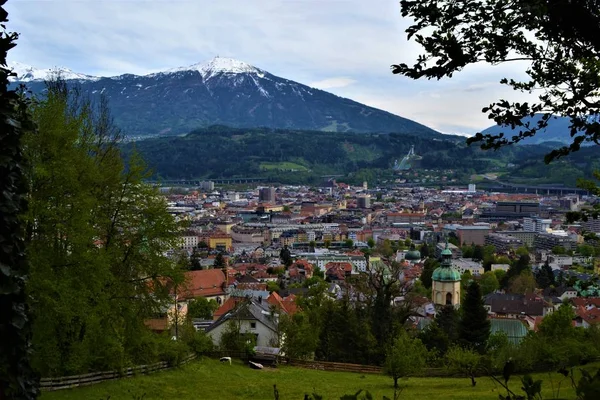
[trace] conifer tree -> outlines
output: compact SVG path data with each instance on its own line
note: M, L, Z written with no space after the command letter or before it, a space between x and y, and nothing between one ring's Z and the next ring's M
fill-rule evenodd
M436 316L434 323L445 333L451 343L455 342L458 338L459 319L459 315L454 306L448 305L442 308Z
M485 309L480 287L475 280L468 286L465 299L461 309L461 317L459 327L459 338L462 345L466 347L470 347L480 352L484 352L490 333L490 322L487 317L487 310Z

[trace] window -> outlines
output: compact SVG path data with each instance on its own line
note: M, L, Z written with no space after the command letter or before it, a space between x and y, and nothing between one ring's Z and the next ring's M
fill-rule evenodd
M251 322L250 324L250 328L252 329L256 329L256 322Z

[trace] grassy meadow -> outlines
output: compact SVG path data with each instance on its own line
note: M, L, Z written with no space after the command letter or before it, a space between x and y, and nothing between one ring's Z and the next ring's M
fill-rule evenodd
M78 400L87 399L98 400L169 399L186 400L259 399L264 400L273 399L273 384L277 385L281 400L302 400L305 394L314 392L324 396L324 399L339 399L342 395L354 393L360 389L368 390L378 400L384 396L393 397L393 388L392 379L383 375L364 375L353 373L331 372L320 371L283 366L275 369L254 370L238 362L232 365L219 363L216 359L201 359L177 369L147 375L107 382L85 387L43 393L40 400ZM399 398L403 399L425 399L429 400L450 399L496 400L503 389L497 385L488 377L480 377L473 389L468 378L411 378L401 382L405 388ZM550 381L553 380L555 389L562 376L555 373L549 374L535 374L536 378L543 380L543 399L554 398ZM565 378L561 384L560 397L573 399L575 393ZM520 393L520 380L515 376L509 385L516 393Z

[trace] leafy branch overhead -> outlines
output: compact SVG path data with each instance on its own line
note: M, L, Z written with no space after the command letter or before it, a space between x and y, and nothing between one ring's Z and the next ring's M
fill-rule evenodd
M406 31L408 38L421 45L424 51L412 66L405 63L392 65L392 72L416 79L438 79L449 77L469 65L483 62L494 65L514 61L528 62L527 79L522 81L506 77L499 82L519 91L537 94L537 100L533 102L512 102L502 99L481 110L499 125L519 130L517 135L508 138L503 134L478 134L468 139L468 143L480 143L482 149L497 149L533 136L546 127L554 115L569 117L572 143L549 152L545 158L546 163L578 150L586 142L600 144L600 124L598 118L600 111L600 3L596 0L470 0L458 1L436 0L401 0L402 15L415 21ZM522 120L538 113L543 115L536 124Z

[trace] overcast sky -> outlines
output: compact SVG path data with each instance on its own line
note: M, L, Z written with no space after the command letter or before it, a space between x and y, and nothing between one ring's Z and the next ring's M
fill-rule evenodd
M414 62L420 47L406 41L405 29L410 22L401 18L399 0L84 0L9 0L6 6L9 14L8 30L21 33L17 47L9 52L9 61L17 61L40 68L66 67L78 72L102 76L111 76L125 73L144 74L206 61L218 55L241 60L279 76L313 86L409 118L446 133L472 134L491 125L481 108L500 98L517 99L524 97L497 83L503 76L522 77L525 65L515 63L497 67L478 65L470 67L450 79L439 81L416 81L391 74L390 64L402 62Z

